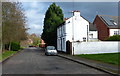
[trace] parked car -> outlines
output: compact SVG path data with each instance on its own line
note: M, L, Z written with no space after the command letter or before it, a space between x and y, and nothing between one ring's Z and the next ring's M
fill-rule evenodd
M57 55L57 51L54 46L47 46L45 50L45 55Z
M29 47L33 47L33 45L29 45Z

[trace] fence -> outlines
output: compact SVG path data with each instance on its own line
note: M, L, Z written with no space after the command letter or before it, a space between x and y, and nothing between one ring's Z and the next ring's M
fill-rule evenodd
M119 46L120 42L116 42L114 41L115 42L111 41L113 42L107 41L103 41L105 42L78 42L74 43L74 54L92 54L105 53L111 53L120 52L120 47Z

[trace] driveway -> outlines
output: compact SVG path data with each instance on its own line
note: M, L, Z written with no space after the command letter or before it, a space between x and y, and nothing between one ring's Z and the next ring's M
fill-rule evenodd
M56 56L46 56L45 57L44 52L41 48L37 48L31 47L32 48L27 48L23 50L19 53L9 59L2 64L2 70L3 74L107 74L103 72L89 67L75 62L69 60Z

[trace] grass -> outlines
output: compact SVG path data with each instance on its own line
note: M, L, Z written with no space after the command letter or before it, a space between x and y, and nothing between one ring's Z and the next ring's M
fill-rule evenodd
M120 66L120 58L119 60L120 53L108 53L104 54L87 54L75 55L78 56L85 58L99 61L111 64L118 65Z
M14 54L18 52L16 51L6 51L1 54L0 55L0 61L4 60L5 59Z

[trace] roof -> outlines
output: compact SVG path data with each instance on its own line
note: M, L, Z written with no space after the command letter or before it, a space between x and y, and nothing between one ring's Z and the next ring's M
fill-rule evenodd
M96 26L92 23L90 23L89 28L90 31L97 31L97 30Z
M71 11L74 12L81 12L77 10L73 10L75 11Z
M118 16L114 16L106 15L98 15L103 21L106 25L107 24L108 27L110 28L120 28L120 27L118 27L119 23L118 25L119 20L118 22Z
M58 27L64 25L66 20L67 20L73 17L74 16L72 16L68 18L64 18L63 24L62 22L60 25L56 26ZM87 19L82 16L81 17L90 23ZM78 12L80 11L76 11L74 12Z

